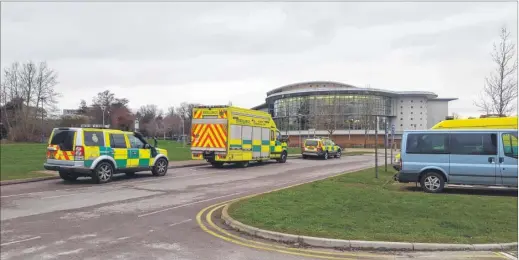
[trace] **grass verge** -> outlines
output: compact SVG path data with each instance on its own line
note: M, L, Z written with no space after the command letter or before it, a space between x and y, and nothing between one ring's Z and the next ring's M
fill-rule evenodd
M378 241L445 243L488 243L517 241L517 193L513 192L492 196L499 192L492 192L476 195L461 191L438 194L429 194L419 191L413 191L414 185L399 184L392 181L393 172L385 173L381 168L379 179L374 179L374 168L303 185L237 202L230 207L229 214L235 219L243 223L264 229L293 234L342 239Z
M41 144L32 144L25 143L21 144L2 144L0 147L0 181L19 179L23 179L41 177L48 177L49 175L41 173L36 173L33 171L42 171L44 162L46 157L45 145Z

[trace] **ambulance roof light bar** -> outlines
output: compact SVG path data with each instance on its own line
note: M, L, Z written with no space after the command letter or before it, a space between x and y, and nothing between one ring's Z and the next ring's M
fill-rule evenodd
M226 105L214 105L208 106L202 105L204 106L196 106L193 108L226 108L230 106Z

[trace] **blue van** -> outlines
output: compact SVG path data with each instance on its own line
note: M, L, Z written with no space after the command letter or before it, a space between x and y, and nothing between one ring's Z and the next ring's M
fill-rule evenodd
M499 130L439 130L405 131L402 137L402 142L400 164L400 170L396 178L401 183L420 182L422 188L425 192L436 193L441 192L446 184L498 186L518 187L518 162L517 139L518 131L513 129L501 129Z

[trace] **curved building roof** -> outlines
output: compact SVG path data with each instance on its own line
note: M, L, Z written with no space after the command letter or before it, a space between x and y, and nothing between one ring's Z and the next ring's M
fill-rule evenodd
M267 99L277 99L286 96L298 96L324 94L337 93L362 94L372 94L392 97L403 96L419 96L431 99L437 98L438 95L432 92L422 91L394 91L371 88L361 88L351 85L337 82L327 81L311 81L307 82L302 82L283 86L267 92Z

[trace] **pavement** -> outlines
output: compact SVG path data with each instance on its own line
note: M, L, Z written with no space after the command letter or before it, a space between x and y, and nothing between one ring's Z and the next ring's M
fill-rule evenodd
M363 155L325 161L292 159L283 164L272 162L246 168L226 167L219 170L208 165L170 169L165 177L152 177L150 173L139 174L135 177L116 176L110 184L94 185L89 179L80 179L74 183L65 183L61 179L1 186L1 236L0 243L1 259L91 259L131 259L239 260L274 259L279 260L304 259L482 259L507 259L506 255L495 252L375 252L357 251L339 252L315 249L308 252L301 248L285 249L274 244L258 246L251 237L241 241L218 231L208 223L204 215L209 207L234 199L249 195L324 178L346 171L353 171L374 165L373 155Z

